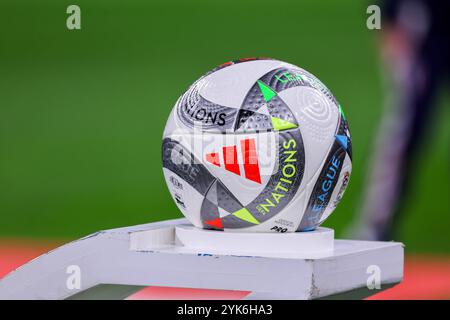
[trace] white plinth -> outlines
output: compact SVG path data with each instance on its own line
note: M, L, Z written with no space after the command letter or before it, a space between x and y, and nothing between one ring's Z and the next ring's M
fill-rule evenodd
M246 254L264 256L317 257L332 253L334 247L334 230L327 228L319 228L314 231L306 232L284 233L248 233L226 232L200 229L190 225L180 225L175 227L175 233L177 241L182 245L188 248L199 250L206 252L228 254Z
M359 298L380 292L366 288L370 267L376 265L381 271L380 277L381 291L401 281L403 276L403 247L402 243L341 240L334 240L334 248L315 257L308 244L318 249L327 248L332 231L323 228L315 233L285 234L237 234L201 232L185 226L187 219L177 219L142 225L102 231L64 245L29 262L0 280L0 299L122 299L147 286L160 286L250 291L249 299L306 299L329 298ZM74 288L67 285L73 265L80 271L81 288ZM211 245L233 248L243 253L219 251L211 252ZM261 251L251 254L244 252L249 249ZM294 251L283 252L287 248Z

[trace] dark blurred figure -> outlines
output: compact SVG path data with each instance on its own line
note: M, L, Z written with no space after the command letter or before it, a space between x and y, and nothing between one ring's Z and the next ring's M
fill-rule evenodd
M435 98L438 87L449 74L450 6L448 0L403 0L391 1L387 0L380 3L382 21L380 39L381 56L386 68L387 82L387 99L372 158L372 165L359 223L353 233L355 238L371 240L391 240L404 205L404 199L418 167L413 167L413 163L422 144L425 133L430 126L431 116L435 108Z

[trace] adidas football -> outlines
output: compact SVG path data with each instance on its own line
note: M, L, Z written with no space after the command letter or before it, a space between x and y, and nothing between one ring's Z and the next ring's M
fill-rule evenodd
M314 230L329 216L341 199L349 180L352 167L352 155L351 140L347 120L340 105L324 84L310 73L294 65L267 58L252 58L228 62L217 67L198 79L177 101L168 119L163 136L162 151L163 173L171 194L179 209L196 227L216 230L250 232L289 232Z

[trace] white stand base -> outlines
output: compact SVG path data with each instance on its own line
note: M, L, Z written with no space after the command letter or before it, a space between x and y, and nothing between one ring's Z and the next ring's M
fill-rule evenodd
M310 258L324 256L332 254L334 247L334 230L326 228L318 228L317 230L309 232L283 233L238 233L199 229L191 225L180 225L175 227L175 234L179 244L191 249L195 249L220 254L229 254L254 255L275 257Z
M240 234L199 230L186 225L188 220L177 219L143 225L102 231L65 245L35 259L0 280L0 299L123 299L146 286L161 286L250 291L249 299L306 299L329 298L359 298L378 293L380 289L369 290L366 283L372 279L379 280L382 290L394 285L403 279L403 244L393 242L377 242L342 240L333 240L333 230L324 228L308 233L282 234ZM74 287L74 271L79 273L80 287ZM372 265L381 272L374 278Z

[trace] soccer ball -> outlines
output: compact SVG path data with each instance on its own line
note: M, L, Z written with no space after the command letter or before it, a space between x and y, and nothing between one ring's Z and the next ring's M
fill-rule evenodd
M196 227L215 230L249 232L289 232L314 230L329 216L341 199L349 180L352 167L352 151L350 134L347 121L341 107L329 90L312 74L294 65L267 58L250 58L225 63L208 72L194 83L177 101L169 117L164 131L162 149L163 173L171 194L180 210Z

